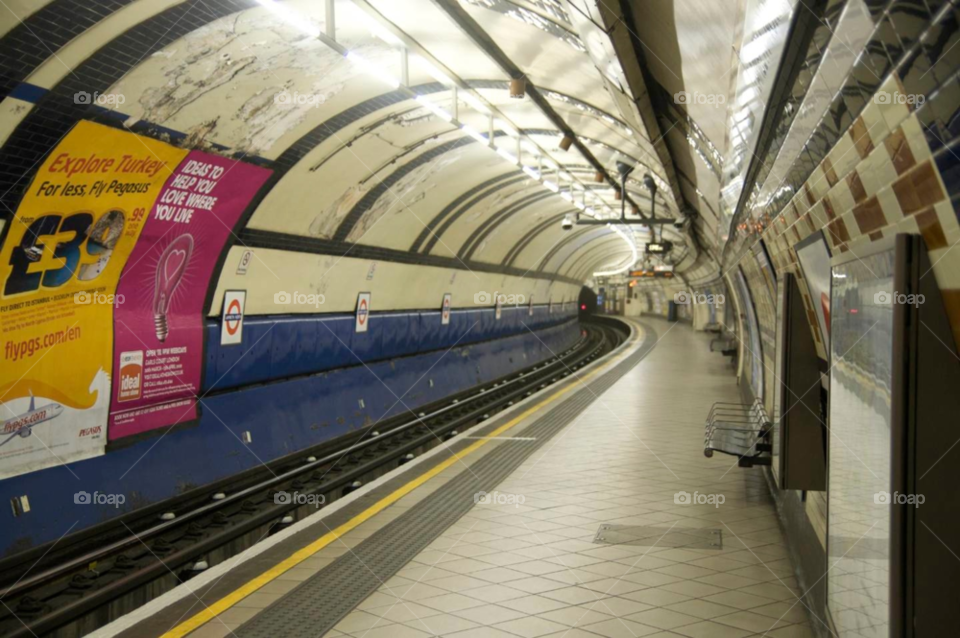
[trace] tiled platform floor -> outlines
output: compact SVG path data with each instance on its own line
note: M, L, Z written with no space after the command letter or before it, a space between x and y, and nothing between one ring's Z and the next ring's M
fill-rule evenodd
M750 636L805 638L813 635L760 468L739 469L733 456L703 457L702 423L713 401L736 401L739 394L727 359L708 350L708 337L682 325L645 319L661 339L650 355L598 399L586 412L521 466L498 489L510 502L478 505L327 635L361 638L412 638L441 635L448 638L635 637L740 638ZM722 549L596 544L597 527L606 523L675 529L706 528L722 530ZM674 496L681 491L694 495L724 495L724 504L677 504Z

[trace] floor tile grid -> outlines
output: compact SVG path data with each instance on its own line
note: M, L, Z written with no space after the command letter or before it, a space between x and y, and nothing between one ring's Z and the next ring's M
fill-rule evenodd
M703 337L684 327L671 329L651 355L599 399L586 412L498 487L504 502L475 507L336 628L355 637L444 635L469 638L473 635L543 636L564 635L638 636L670 631L682 636L811 636L803 604L796 603L796 581L760 470L736 469L733 457L706 459L702 454L702 423L712 401L736 397L736 385L723 359L708 352ZM593 543L600 523L688 528L707 527L723 529L724 550L613 546ZM681 505L673 497L679 491L725 495L723 505ZM683 394L679 384L699 387L695 396ZM684 396L682 403L672 406L664 397ZM655 326L662 334L670 327L659 321ZM416 604L415 617L405 608ZM407 605L394 605L399 595Z

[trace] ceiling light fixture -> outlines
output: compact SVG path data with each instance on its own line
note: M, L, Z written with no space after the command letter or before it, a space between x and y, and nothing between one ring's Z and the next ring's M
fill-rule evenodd
M502 119L497 118L495 121L497 125L503 130L510 136L514 138L518 138L520 134L516 129L512 127L509 123Z
M285 22L289 25L312 37L317 38L321 35L321 29L303 16L272 0L255 0L262 6Z
M417 102L448 123L452 122L453 116L423 96L419 94L416 98Z
M461 127L462 130L475 139L480 142L485 146L489 144L489 141L486 136L485 136L472 127L464 123Z
M476 97L470 93L465 91L459 93L460 98L479 112L486 114L490 112L488 107Z
M502 148L497 148L496 152L509 162L515 165L518 163L518 158L514 155L508 151Z
M445 85L452 85L454 84L453 80L426 59L420 56L415 56L415 60L418 65L425 70L428 74L439 82Z
M368 74L374 77L393 89L397 89L402 85L398 79L391 76L353 51L347 53L346 58L361 68Z
M311 37L319 39L366 73L394 90L401 89L426 109L446 122L454 123L470 136L485 146L490 147L492 137L487 137L472 127L456 120L455 116L421 95L414 95L406 85L406 71L404 71L404 81L392 76L381 67L369 61L354 51L349 51L334 39L332 32L324 36L323 31L307 17L273 0L255 0L263 7L289 25ZM491 114L491 108L420 55L414 55L415 62L441 84L454 87L454 95L482 114ZM351 4L358 12L361 20L369 29L372 35L391 45L400 47L404 66L409 53L404 42L358 6ZM520 132L500 118L497 122L511 137L517 139L518 155L522 148L540 157L541 149L527 139L521 139ZM547 189L555 193L561 192L559 185L543 178L542 172L528 166L522 166L523 172L542 183ZM526 91L527 78L521 77L510 80L510 95L514 98L524 98ZM495 148L498 154L515 166L520 165L519 158L505 149ZM572 136L564 134L560 142L560 148L565 151L571 147L574 141ZM559 171L559 165L549 158L542 158L541 163ZM572 187L583 189L568 172L561 175L570 181ZM568 190L561 194L565 200L573 202L572 192ZM334 3L328 3L328 26L332 25L333 16L330 8ZM577 208L585 210L585 202L576 202ZM456 103L454 112L458 111Z

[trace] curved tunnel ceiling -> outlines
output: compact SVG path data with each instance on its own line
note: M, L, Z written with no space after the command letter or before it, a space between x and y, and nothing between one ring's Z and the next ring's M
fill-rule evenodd
M4 218L14 209L39 160L78 119L95 119L190 148L208 150L268 167L274 172L251 206L237 244L308 253L378 257L388 261L495 272L573 282L590 278L591 268L621 263L634 248L608 226L566 234L559 226L565 216L578 214L613 219L620 217L615 162L623 158L638 165L628 184L629 214L651 215L651 197L640 181L648 173L658 184L655 215L675 218L682 209L628 92L601 73L557 2L484 2L444 0L335 1L335 41L328 39L324 3L304 0L207 0L203 1L135 0L102 7L70 39L48 33L47 17L74 0L23 1L14 9L21 21L0 42L4 50L41 40L51 47L43 62L7 80L2 137ZM485 47L485 40L463 29L467 18L525 74L530 86L525 100L509 97L510 77ZM78 90L125 97L123 104L89 107L70 99ZM651 240L646 226L624 227L636 245ZM690 240L669 224L662 227L666 237L680 243ZM563 127L575 134L576 144L562 151ZM42 128L49 145L28 144ZM40 97L23 99L26 85Z

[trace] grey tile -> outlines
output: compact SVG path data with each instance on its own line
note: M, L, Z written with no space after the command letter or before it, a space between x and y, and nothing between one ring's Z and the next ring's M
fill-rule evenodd
M488 604L469 608L455 612L455 615L478 623L487 626L519 618L526 617L528 614L524 612L493 604Z
M651 627L622 618L617 618L585 626L583 629L607 638L638 638L658 633L659 629Z
M536 638L565 629L565 626L559 623L548 620L542 617L529 616L497 624L495 628L500 629L527 638Z
M664 608L655 608L630 615L629 619L639 623L655 627L659 629L670 630L687 625L698 623L702 620L697 617L684 614Z
M532 595L513 600L503 601L499 604L505 607L526 613L528 615L536 615L568 606L568 603L552 599L537 595Z
M408 626L426 632L431 635L440 636L445 636L455 632L475 628L481 624L461 617L449 614L439 614L423 618L411 620L405 623Z

